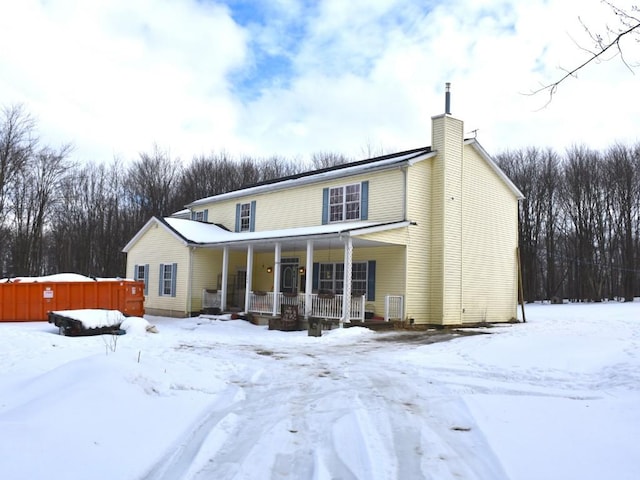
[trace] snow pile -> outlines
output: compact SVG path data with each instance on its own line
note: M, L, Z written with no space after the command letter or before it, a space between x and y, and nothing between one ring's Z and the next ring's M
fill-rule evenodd
M637 442L640 437L640 301L625 304L539 305L527 307L528 323L481 329L484 334L429 344L421 334L376 333L360 328L324 331L322 337L309 337L306 332L278 332L242 320L214 321L204 318L175 319L146 316L163 334L84 337L59 337L48 323L2 323L0 332L0 478L14 480L63 478L67 480L110 479L187 480L347 478L354 480L423 479L514 480L599 479L634 480L640 478ZM143 333L147 323L135 318L123 320L131 332Z
M116 326L122 323L126 317L121 312L117 310L91 309L80 309L76 310L70 310L54 311L52 313L76 320L80 321L86 329L106 327Z
M74 273L62 273L58 274L54 274L46 276L36 277L16 277L0 279L0 283L45 283L68 282L81 282L104 281L112 281L116 280L121 281L131 281L131 280L119 278L112 278L90 277Z
M54 282L86 282L93 281L93 279L76 273L63 273L59 274L37 277L21 277L7 278L0 280L1 283L11 282L32 283L39 282L37 283Z
M158 333L158 329L147 320L143 318L139 317L126 317L119 328L125 330L127 334L139 335L143 335L147 333Z

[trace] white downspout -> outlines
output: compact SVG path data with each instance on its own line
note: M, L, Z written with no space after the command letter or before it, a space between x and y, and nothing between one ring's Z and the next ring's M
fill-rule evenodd
M403 202L402 206L403 210L402 215L403 220L407 220L408 210L408 166L402 167L403 177Z

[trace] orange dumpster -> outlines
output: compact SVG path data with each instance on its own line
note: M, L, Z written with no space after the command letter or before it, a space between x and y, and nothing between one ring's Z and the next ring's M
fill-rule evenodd
M56 281L55 276L38 279L17 279L2 280L0 284L0 321L8 322L23 321L48 321L48 311L86 309L99 309L118 310L128 316L142 316L144 312L144 282L121 279L107 279L79 281Z

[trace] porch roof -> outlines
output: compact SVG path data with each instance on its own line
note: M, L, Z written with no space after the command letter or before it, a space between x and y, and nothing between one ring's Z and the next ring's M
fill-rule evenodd
M250 244L259 247L263 245L265 249L271 249L274 242L278 241L284 244L314 239L317 248L330 247L331 241L346 236L351 236L355 246L368 246L381 245L385 243L362 238L363 235L407 227L412 223L408 221L385 222L387 223L363 221L274 230L253 232L232 232L215 224L186 219L169 217L165 218L153 217L128 244L123 251L128 251L138 238L154 224L159 224L164 227L186 245L205 248L214 248L227 246L231 248L243 248Z

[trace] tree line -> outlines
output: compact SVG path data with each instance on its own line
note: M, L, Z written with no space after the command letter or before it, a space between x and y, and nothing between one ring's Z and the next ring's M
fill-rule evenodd
M519 239L524 297L527 301L562 299L597 301L604 299L617 299L629 301L640 294L640 143L633 146L615 144L603 150L594 150L581 145L570 147L562 156L551 149L531 148L504 152L496 156L497 163L521 190L526 198L520 203L519 220Z
M126 259L121 249L152 216L168 216L196 199L223 193L262 181L348 162L353 159L331 152L320 152L312 156L311 163L277 157L235 157L225 152L199 156L185 164L157 146L128 162L116 159L109 163L73 162L70 144L54 148L39 142L35 121L22 106L12 105L0 111L0 276L36 276L61 272L74 272L101 277L125 276ZM601 151L575 145L561 155L552 149L530 148L501 152L494 159L524 194L519 211L519 248L524 296L527 301L558 298L595 301L607 298L631 299L640 293L640 144L632 146L615 145Z
M324 152L314 153L310 163L276 157L263 158L246 156L237 158L225 152L203 155L184 163L156 145L130 162L115 159L109 163L75 162L71 159L72 146L68 145L52 148L39 141L34 118L20 104L2 108L0 115L0 278L19 276L37 276L61 272L75 272L98 277L125 276L126 257L120 250L152 216L169 216L196 199L223 193L258 182L351 161L343 155Z

